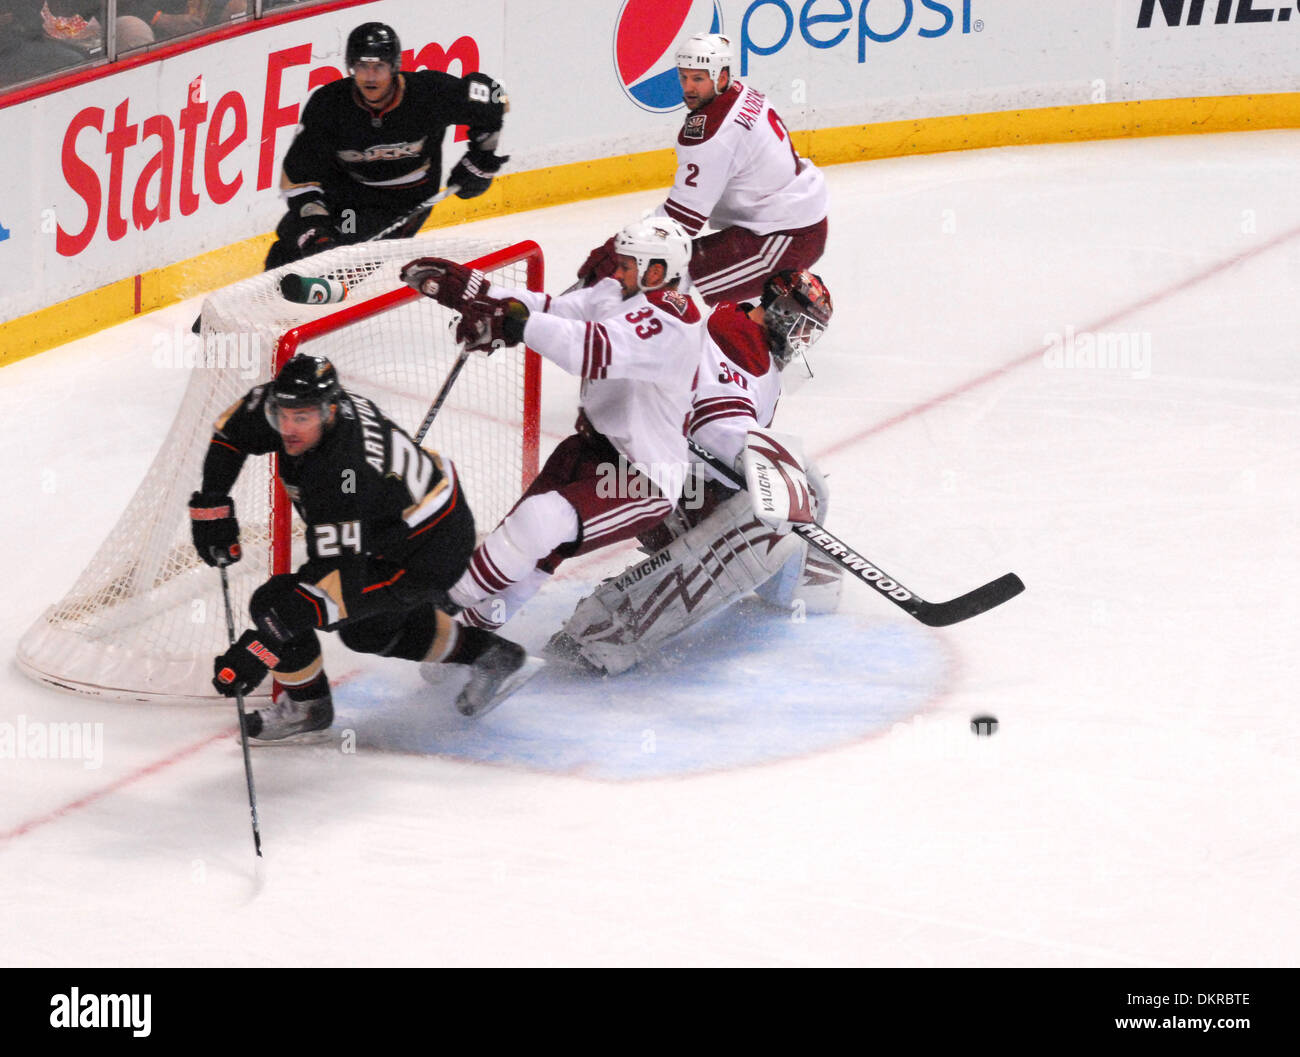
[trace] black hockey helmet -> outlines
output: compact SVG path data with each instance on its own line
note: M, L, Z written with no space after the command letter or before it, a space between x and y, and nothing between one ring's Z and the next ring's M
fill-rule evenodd
M348 36L345 53L345 62L349 71L361 61L380 61L388 64L394 75L401 69L401 46L399 38L393 28L381 22L367 22L356 27Z
M298 352L284 364L268 388L265 405L266 417L273 427L278 428L276 414L279 409L319 408L322 422L328 422L330 417L330 405L338 402L342 391L336 370L328 359Z
M802 354L820 338L830 320L833 310L831 297L820 277L805 269L788 269L772 274L765 283L760 303L765 312L764 322L773 356L780 368L784 368L793 356Z

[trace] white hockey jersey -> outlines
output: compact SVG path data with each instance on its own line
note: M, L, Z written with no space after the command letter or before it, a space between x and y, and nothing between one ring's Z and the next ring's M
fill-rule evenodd
M674 185L666 202L655 211L679 221L693 236L707 223L716 230L736 225L760 235L809 227L827 215L827 193L823 175L812 162L799 156L780 117L762 93L735 80L707 105L687 115L676 144L678 164Z
M678 501L690 461L684 431L696 375L707 339L702 315L692 298L667 288L638 294L624 301L618 281L606 278L593 286L555 297L527 290L509 290L493 285L489 291L492 296L513 296L528 304L531 314L523 335L528 346L570 373L582 376L580 405L588 420L639 470L649 476L669 500Z
M781 373L771 356L764 328L750 319L744 305L724 304L718 306L708 320L705 357L700 369L687 429L688 436L729 466L734 466L745 445L747 431L751 428L771 426L781 392ZM704 463L705 475L719 482L734 487L713 468Z

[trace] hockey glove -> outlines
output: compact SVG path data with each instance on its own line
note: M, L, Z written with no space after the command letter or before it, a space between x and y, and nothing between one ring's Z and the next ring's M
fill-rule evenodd
M454 166L448 178L448 184L457 186L456 196L463 199L470 199L483 194L489 189L494 176L505 162L509 160L509 156L499 156L490 151L485 151L471 148Z
M400 275L402 282L446 307L460 311L469 302L477 298L486 296L489 284L483 272L443 258L427 257L411 261L402 268Z
M617 265L617 254L614 247L614 239L612 235L605 243L591 251L583 265L578 269L577 276L583 287L590 287L602 279L613 275Z
M229 496L212 493L194 492L189 502L193 543L200 557L206 564L215 567L224 567L239 561L242 556L239 540L239 528L233 501Z
M296 245L300 258L323 251L335 244L332 215L323 195L320 191L308 191L296 196L291 203L290 211L282 225L282 237Z
M259 632L250 628L224 653L215 659L213 684L217 691L225 696L248 695L259 686L269 669L279 664L280 658L259 640Z
M483 352L489 354L499 348L513 346L523 340L523 332L529 316L529 308L522 302L513 298L480 298L465 306L456 333L456 341L464 343L466 350Z

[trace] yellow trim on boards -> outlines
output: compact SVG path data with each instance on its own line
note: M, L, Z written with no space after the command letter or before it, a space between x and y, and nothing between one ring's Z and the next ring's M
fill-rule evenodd
M798 149L820 166L944 151L1115 138L1300 127L1300 93L1134 101L981 113L830 128L792 133ZM674 170L674 151L665 149L502 175L486 195L473 200L448 199L436 207L424 230L554 205L670 185ZM127 278L0 325L0 366L129 319L135 312L135 277ZM268 233L140 275L140 313L151 311L258 273L272 238Z

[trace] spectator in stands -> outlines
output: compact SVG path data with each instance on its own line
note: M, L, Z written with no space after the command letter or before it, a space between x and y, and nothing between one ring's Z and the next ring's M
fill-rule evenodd
M72 45L47 36L44 30L40 0L0 0L0 89L16 85L83 63L88 59L86 53Z

